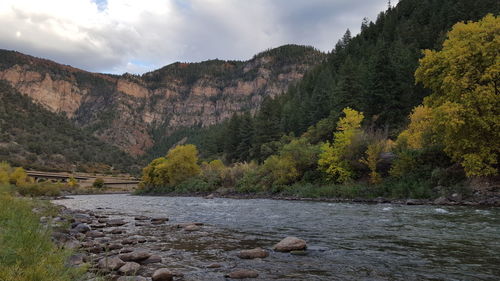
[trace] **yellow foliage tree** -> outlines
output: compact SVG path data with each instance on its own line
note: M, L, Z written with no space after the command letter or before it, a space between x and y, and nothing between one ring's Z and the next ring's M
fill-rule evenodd
M397 139L397 145L407 148L414 149L420 149L431 144L433 120L432 109L429 107L422 105L418 105L420 106L415 107L409 117L410 121L409 127L399 135Z
M333 143L326 143L321 146L321 153L319 157L318 164L320 169L327 174L329 178L339 183L343 183L351 179L352 173L350 165L344 158L355 136L361 132L361 122L363 121L364 117L363 113L357 111L350 108L346 108L342 111L346 115L337 122L337 132L334 133L334 138Z
M375 184L380 183L382 179L381 175L377 171L377 164L380 162L382 153L388 151L391 145L390 140L384 140L379 140L373 143L368 145L366 152L366 156L358 161L368 166L367 167L370 169L370 183Z
M196 146L192 145L180 145L182 146L177 146L169 151L166 157L162 157L155 159L146 167L143 170L142 180L146 186L174 186L191 177L199 174L201 170L200 166L197 164L198 160L198 152Z
M498 174L498 163L500 148L500 93L499 89L500 77L500 19L492 15L488 15L478 22L457 23L449 33L441 51L434 51L426 50L415 75L416 80L434 92L424 100L424 106L429 108L432 112L432 125L434 134L444 146L444 151L455 161L459 162L464 168L468 176L485 176Z

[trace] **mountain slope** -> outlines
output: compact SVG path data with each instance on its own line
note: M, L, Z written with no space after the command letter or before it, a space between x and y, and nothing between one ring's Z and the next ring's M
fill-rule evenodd
M134 159L117 148L105 143L90 135L90 133L76 127L65 117L54 113L32 102L30 98L22 95L5 82L0 80L0 161L7 160L13 164L37 169L70 171L75 170L90 172L111 172L113 167L122 171L134 172L139 168L134 166Z
M220 123L237 112L248 110L254 112L258 109L264 97L278 95L287 90L289 86L300 79L308 69L322 61L326 55L310 47L286 45L257 55L249 61L227 61L215 60L198 63L176 63L141 76L126 74L122 76L91 73L67 66L9 51L0 51L0 79L4 79L13 87L52 112L63 113L79 127L87 129L103 141L112 144L133 155L140 155L153 146L157 140L171 134L180 128L198 126L204 127Z

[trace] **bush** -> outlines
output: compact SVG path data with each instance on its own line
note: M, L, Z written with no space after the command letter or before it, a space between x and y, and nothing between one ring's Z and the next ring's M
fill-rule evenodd
M95 188L101 189L104 188L105 184L103 179L101 178L96 178L93 183L92 186Z
M25 196L35 197L44 196L60 196L61 194L61 186L57 184L49 183L27 183L29 184L24 184L16 187L16 189L15 189L20 195Z

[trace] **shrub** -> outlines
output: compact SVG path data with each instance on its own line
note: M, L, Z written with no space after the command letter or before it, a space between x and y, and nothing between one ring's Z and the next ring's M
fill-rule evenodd
M101 189L104 188L105 184L103 179L101 178L96 178L93 183L92 186L95 188Z

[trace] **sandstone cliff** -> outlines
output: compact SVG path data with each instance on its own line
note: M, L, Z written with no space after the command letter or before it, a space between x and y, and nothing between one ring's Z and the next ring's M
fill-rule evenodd
M64 114L78 126L88 128L101 139L133 155L141 155L155 143L155 136L172 134L177 128L196 126L204 127L222 122L236 112L248 111L255 112L265 96L274 96L286 91L289 85L299 80L309 68L317 64L324 58L324 54L309 47L288 45L258 54L248 61L228 61L214 60L198 63L175 63L141 76L126 74L120 76L86 72L78 69L15 52L0 50L0 79L6 80L17 90L51 111Z

